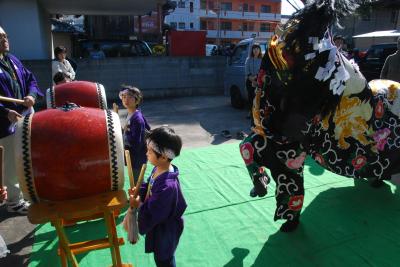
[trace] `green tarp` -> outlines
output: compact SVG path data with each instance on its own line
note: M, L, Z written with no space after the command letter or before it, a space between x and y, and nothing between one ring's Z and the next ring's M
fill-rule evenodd
M393 186L388 184L378 189L371 188L366 181L357 181L335 175L322 169L312 161L308 159L305 170L305 206L302 212L300 225L296 232L288 234L278 232L282 222L273 222L273 215L275 207L274 193L274 182L271 182L267 197L254 199L249 196L251 182L240 156L237 144L228 144L195 149L186 149L173 163L179 167L182 188L188 204L185 216L185 229L176 253L177 267L209 267L224 266L228 267L251 266L269 267L274 266L400 266L400 192ZM61 266L56 251L58 242L54 228L49 224L37 226L34 244L29 266ZM103 222L99 220L80 224L69 228L67 232L72 242L101 238L105 236L105 227ZM120 248L123 263L133 263L135 267L155 266L152 255L144 254L144 237L138 245L126 244ZM109 249L104 249L77 256L80 266L87 267L111 266L111 258ZM118 219L118 234L126 240L126 234L120 226L125 212Z

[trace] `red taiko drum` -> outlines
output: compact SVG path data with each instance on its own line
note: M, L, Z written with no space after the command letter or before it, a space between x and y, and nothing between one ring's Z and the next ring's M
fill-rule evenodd
M103 84L85 81L75 81L71 82L60 84L48 89L46 95L47 108L61 107L67 102L74 103L80 106L85 107L90 107L103 109L107 109L106 95Z
M16 165L20 186L25 198L35 202L43 200L56 201L68 200L91 196L106 192L122 190L124 182L124 168L123 145L120 121L118 115L111 111L94 108L81 108L71 103L62 108L50 109L29 115L18 122L15 135Z

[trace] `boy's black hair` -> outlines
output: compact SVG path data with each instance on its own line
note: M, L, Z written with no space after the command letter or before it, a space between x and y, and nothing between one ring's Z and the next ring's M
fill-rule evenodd
M155 143L161 151L161 152L166 149L169 149L173 151L176 157L180 155L180 153L182 146L182 142L181 138L177 135L173 129L168 127L162 126L163 127L159 127L152 130L147 134L146 139ZM162 156L161 154L155 151L154 151L157 157L158 158ZM169 159L170 162L173 159Z
M143 95L141 91L136 87L123 84L121 86L121 91L128 90L130 94L132 94L135 99L136 99L137 103L136 108L143 102Z
M57 46L54 50L54 54L57 59L57 55L62 53L66 53L67 49L63 46Z
M62 72L58 72L54 75L53 80L55 84L57 84L63 81L67 78L69 78L69 76Z

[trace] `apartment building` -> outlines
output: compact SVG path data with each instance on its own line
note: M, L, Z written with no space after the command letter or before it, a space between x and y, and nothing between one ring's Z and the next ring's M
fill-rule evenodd
M235 43L243 39L253 36L264 38L270 38L272 35L276 26L281 21L281 0L185 0L180 1L176 1L177 7L174 12L165 18L165 22L177 30L203 30L207 31L207 43L218 44Z

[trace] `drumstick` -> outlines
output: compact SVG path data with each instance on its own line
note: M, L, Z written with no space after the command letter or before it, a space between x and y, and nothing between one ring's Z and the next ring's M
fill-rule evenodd
M4 147L2 146L0 146L0 189L4 188L3 187L4 170Z
M12 98L1 96L0 97L0 101L11 102L13 102L19 104L24 104L25 102L24 100Z
M133 196L134 196L135 199L139 193L140 187L143 181L144 176L147 166L146 164L143 164L141 170L136 186Z
M129 150L125 150L125 155L127 166L129 178L130 184L130 188L133 188L134 186L134 180L132 168L131 163L130 153Z
M115 103L113 103L113 111L118 114L119 110L119 108L117 104Z

